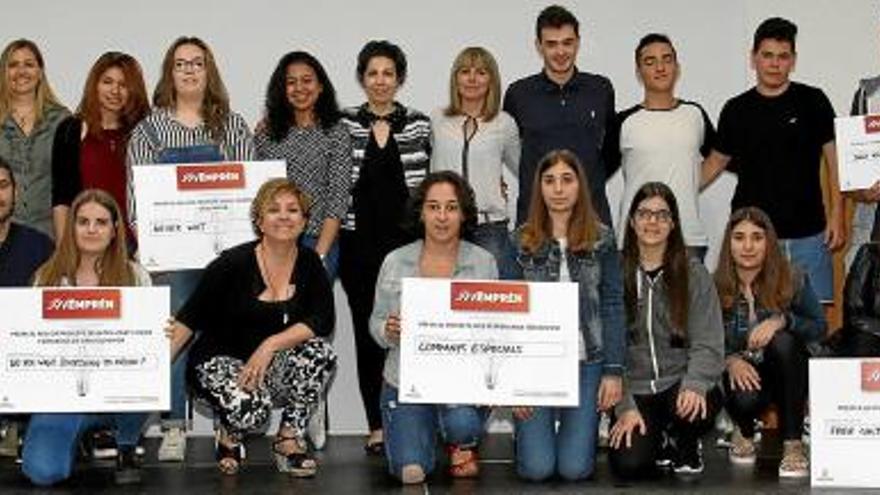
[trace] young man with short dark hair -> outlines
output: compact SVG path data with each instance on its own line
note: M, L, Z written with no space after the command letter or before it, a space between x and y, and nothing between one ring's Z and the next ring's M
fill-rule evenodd
M611 220L605 189L606 176L601 151L606 129L613 119L615 110L613 85L605 76L577 71L576 59L580 45L579 23L576 17L564 7L554 5L546 8L539 14L536 24L536 48L543 60L543 68L540 73L518 80L510 85L505 96L503 107L517 122L522 143L516 225L524 223L531 195L531 189L537 164L546 153L559 149L568 149L576 154L585 170L590 184L592 199L603 222L610 226Z
M658 181L667 184L675 194L679 206L683 235L690 255L703 260L708 248L708 237L699 216L699 198L700 170L704 157L708 155L714 142L715 130L707 114L699 104L678 98L675 94L675 86L681 71L675 48L667 35L652 32L641 39L635 51L636 73L644 88L643 102L617 114L614 125L609 128L604 152L607 175L612 175L618 168L622 168L624 187L618 224L618 242L622 246L626 223L625 215L636 192L644 183Z
M831 252L844 245L843 204L839 186L834 131L835 111L822 89L789 80L796 63L795 39L798 27L783 18L770 18L761 23L754 36L751 62L756 74L756 86L728 101L722 110L718 125L718 140L703 169L702 186L708 185L725 168L739 176L731 207L755 206L764 210L771 218L787 255L794 264L806 272L820 300L829 304L833 299L833 278ZM827 162L827 181L830 189L831 213L826 222L821 185L820 166L822 157Z

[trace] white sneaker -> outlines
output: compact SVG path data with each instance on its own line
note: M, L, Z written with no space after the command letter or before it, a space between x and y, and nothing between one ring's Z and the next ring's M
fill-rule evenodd
M158 460L161 462L182 462L185 460L187 439L185 430L180 427L169 427L163 431L162 441L158 450Z
M319 401L315 410L310 418L307 427L307 435L313 446L316 450L322 450L326 443L326 400L322 397Z

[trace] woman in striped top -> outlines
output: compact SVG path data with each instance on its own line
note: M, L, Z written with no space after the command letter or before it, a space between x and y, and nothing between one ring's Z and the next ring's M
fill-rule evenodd
M134 128L127 147L127 163L129 167L129 215L134 229L136 225L134 205L135 192L130 179L130 166L144 164L208 162L213 161L253 160L255 155L253 137L244 119L230 110L228 94L220 76L213 54L205 42L196 37L180 37L170 46L164 58L161 77L153 96L154 111ZM168 418L163 422L165 432L159 451L159 459L167 461L183 461L185 456L185 396L184 376L186 357L185 352L175 361L172 373L172 408ZM159 274L154 281L159 285L171 285L171 311L177 312L198 284L202 270L185 270Z
M381 264L388 253L412 240L402 225L411 193L427 174L430 154L430 120L426 115L394 101L397 91L405 80L407 65L403 51L391 42L372 40L365 45L358 56L357 77L367 96L367 103L344 110L342 120L346 125L352 140L353 154L351 204L342 225L339 276L347 295L352 315L356 346L359 382L370 433L365 447L368 453L379 455L383 452L382 418L379 408L384 352L369 336L369 318L373 308L375 286Z

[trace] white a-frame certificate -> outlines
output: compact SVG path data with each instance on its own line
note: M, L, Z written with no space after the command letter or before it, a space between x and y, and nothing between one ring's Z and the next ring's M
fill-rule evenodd
M497 405L574 406L578 404L578 336L579 328L577 285L572 283L541 283L404 278L402 284L399 401L409 403L451 403Z

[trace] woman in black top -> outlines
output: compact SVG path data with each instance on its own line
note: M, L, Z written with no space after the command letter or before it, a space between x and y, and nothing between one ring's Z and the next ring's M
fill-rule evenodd
M307 221L308 199L297 186L285 179L273 179L263 185L252 203L251 214L258 239L227 250L208 265L196 290L179 312L170 328L174 354L191 338L193 329L202 333L190 352L187 377L197 397L209 403L220 423L217 433L217 457L219 469L225 474L236 474L242 461L242 440L247 431L259 428L269 420L273 406L282 407L281 423L272 450L279 470L298 476L312 476L316 471L316 462L307 452L304 437L307 422L335 366L336 357L329 344L321 338L329 335L335 323L332 292L319 257L310 249L297 246L297 240Z
M345 109L342 118L351 138L353 156L351 205L343 221L340 237L339 276L351 309L356 348L359 385L370 432L365 445L366 452L375 455L383 454L382 417L379 406L385 351L370 337L369 324L380 267L387 253L416 239L404 227L408 199L427 174L430 155L430 119L422 113L395 101L396 93L406 80L407 60L401 48L391 42L374 40L367 43L358 55L356 74L368 100L360 106Z

